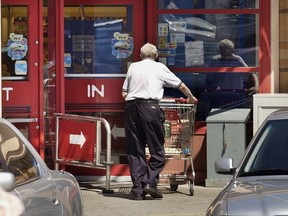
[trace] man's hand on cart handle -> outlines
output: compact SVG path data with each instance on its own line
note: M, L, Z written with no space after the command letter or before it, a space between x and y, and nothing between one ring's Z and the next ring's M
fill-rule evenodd
M188 103L197 104L198 103L198 99L195 97L193 97L193 101L191 103L189 98L185 99L181 97L182 98L180 98L175 101L182 103Z
M193 96L192 100L193 98L192 102L188 97L187 100L188 100L187 103L196 104L198 103L198 99L197 98Z

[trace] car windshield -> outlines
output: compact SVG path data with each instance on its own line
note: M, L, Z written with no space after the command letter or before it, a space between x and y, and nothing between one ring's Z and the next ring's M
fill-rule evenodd
M288 120L286 119L284 120L272 120L267 122L265 126L261 131L256 139L252 148L241 169L240 168L239 176L244 176L267 175L288 175Z

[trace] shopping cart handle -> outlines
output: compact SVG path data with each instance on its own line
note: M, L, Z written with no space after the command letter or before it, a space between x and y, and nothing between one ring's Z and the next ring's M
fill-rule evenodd
M181 98L177 98L176 97L175 102L182 103L188 103L188 99Z
M175 98L175 102L182 103L188 103L188 99L180 98L176 99ZM198 104L198 99L197 99L192 103L194 104Z

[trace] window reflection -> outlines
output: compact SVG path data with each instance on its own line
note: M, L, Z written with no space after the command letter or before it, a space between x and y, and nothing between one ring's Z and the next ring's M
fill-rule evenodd
M181 80L185 80L185 83L196 97L200 100L197 106L196 120L201 121L205 121L210 112L212 108L251 108L252 110L253 104L252 106L253 95L259 91L259 79L258 73L224 72L193 73L186 72L182 73L175 73ZM184 97L177 90L173 89L165 89L165 97L177 97L175 98Z
M235 45L234 54L240 56L249 67L258 67L258 15L250 14L209 14L203 15L171 14L165 14L163 15L159 15L158 28L158 38L159 60L168 66L185 67L191 67L195 66L200 67L208 67L214 56L219 54L218 44L221 40L226 39L231 40Z
M246 8L249 9L258 8L259 1L257 0L205 0L158 0L158 8L161 9L242 9Z
M132 61L133 59L133 50L134 48L131 21L131 6L84 6L75 7L65 6L65 18L64 22L65 28L64 36L65 44L65 67L67 74L95 74L123 74L126 72L127 62Z
M218 44L218 52L220 53L212 57L212 59L209 65L211 67L248 67L248 66L241 56L239 55L234 54L235 47L233 42L231 40L227 39L222 39Z

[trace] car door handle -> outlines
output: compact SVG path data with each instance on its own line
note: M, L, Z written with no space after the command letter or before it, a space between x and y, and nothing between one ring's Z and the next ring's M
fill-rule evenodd
M52 194L54 195L51 195L52 204L54 205L58 205L59 204L59 200L57 195L56 194Z

